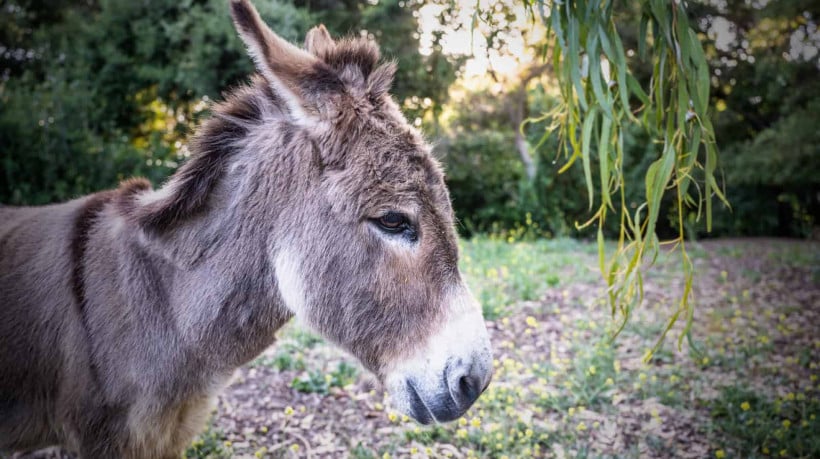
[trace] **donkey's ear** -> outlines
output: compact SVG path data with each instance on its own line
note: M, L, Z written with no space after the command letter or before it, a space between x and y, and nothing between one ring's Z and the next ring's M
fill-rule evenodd
M231 12L235 26L255 63L258 70L272 86L275 91L286 101L294 116L301 119L306 118L305 105L305 95L300 84L311 71L312 67L318 60L315 56L297 47L278 36L263 22L254 6L247 0L231 0Z
M312 28L307 34L305 40L305 49L312 54L321 59L326 56L334 50L336 46L335 42L324 25L322 24Z
M381 65L373 71L368 80L368 91L371 98L379 98L388 93L392 84L397 68L397 64L393 61Z

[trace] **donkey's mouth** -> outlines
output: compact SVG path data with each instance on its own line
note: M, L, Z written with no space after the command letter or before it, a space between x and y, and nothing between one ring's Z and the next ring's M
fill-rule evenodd
M432 422L436 420L431 411L423 401L417 391L412 382L408 380L406 383L407 390L409 394L411 415L416 421L424 425L430 424Z
M419 423L425 425L435 422L448 422L459 418L464 414L471 403L460 409L457 403L451 396L445 380L444 391L426 402L413 383L409 378L406 382L406 388L409 396L410 408L410 415Z

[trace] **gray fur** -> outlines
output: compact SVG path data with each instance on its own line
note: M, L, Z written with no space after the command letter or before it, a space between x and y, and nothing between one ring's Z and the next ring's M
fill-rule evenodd
M85 458L176 458L203 425L216 394L228 383L233 372L274 342L275 332L293 316L282 296L273 261L283 248L298 255L298 270L304 277L305 320L321 334L350 352L381 379L386 365L409 354L442 325L444 292L461 282L456 265L458 256L452 211L440 168L420 135L408 125L386 92L394 70L392 64L378 67L378 49L363 40L330 42L326 31L319 31L308 41L315 59L279 67L298 74L272 82L267 75L227 96L191 141L192 156L161 190L153 191L145 181L130 180L114 190L55 205L23 208L0 207L0 451L26 450L60 443ZM386 239L371 220L394 208L407 213L419 228L419 242ZM235 0L232 5L239 29L260 38L249 3ZM298 119L277 89L295 97L313 123ZM414 257L388 248L392 244L407 244ZM264 52L275 55L277 43L267 43Z

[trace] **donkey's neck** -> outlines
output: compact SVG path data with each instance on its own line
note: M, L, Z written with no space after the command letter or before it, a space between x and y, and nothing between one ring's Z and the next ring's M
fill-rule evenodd
M233 367L241 365L262 351L273 342L275 333L292 316L282 304L271 267L266 258L263 242L243 237L239 228L222 228L216 230L203 221L188 225L165 240L154 239L142 247L133 247L131 257L139 257L140 249L150 254L153 269L164 269L168 274L167 301L174 314L176 330L184 343L194 348L205 350L214 360L215 365ZM147 285L134 285L139 289L152 287ZM188 243L194 248L184 248Z
M288 201L304 187L314 145L284 119L267 84L256 81L253 85L239 90L214 109L215 116L204 123L191 143L193 155L161 189L140 193L134 208L124 210L137 216L128 220L137 223L139 244L129 255L136 258L140 250L148 254L156 266L170 266L168 302L174 310L176 327L184 341L202 346L222 356L227 364L241 364L261 351L273 341L274 332L292 316L284 306L271 263L273 235L284 230L280 225ZM278 174L265 174L271 170L276 170Z

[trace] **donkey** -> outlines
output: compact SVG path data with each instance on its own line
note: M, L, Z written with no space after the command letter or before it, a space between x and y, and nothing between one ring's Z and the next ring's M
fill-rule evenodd
M407 123L388 93L395 70L394 63L380 64L377 45L362 39L333 40L322 25L308 32L303 50L278 37L263 22L249 0L231 0L231 17L259 72L251 83L228 94L190 141L191 158L157 191L144 180L130 179L116 188L61 204L22 208L0 208L0 453L58 444L86 458L176 458L203 426L218 392L227 385L234 371L273 343L277 329L294 316L359 360L387 389L396 408L422 423L451 421L462 415L487 387L492 373L490 344L479 306L460 278L454 218L442 171L420 134Z

